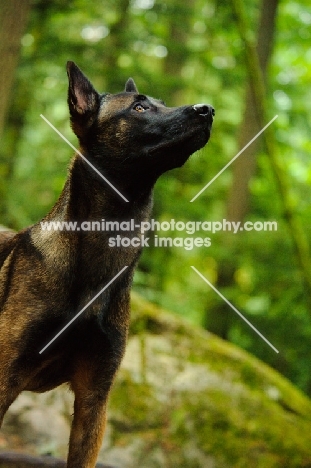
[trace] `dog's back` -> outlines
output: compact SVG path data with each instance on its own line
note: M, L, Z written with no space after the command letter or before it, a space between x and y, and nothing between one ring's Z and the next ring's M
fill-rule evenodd
M13 240L16 234L14 231L6 230L1 230L1 226L0 229L0 270L5 260L14 247L14 240Z

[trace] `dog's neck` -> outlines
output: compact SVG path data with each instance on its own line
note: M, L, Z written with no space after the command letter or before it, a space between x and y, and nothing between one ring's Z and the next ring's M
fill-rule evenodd
M119 266L117 262L113 263L113 259L115 255L115 249L103 248L111 235L111 231L92 232L85 232L84 228L73 229L65 230L42 229L42 223L64 223L73 222L80 226L85 222L117 221L122 222L134 219L135 228L126 234L131 237L140 236L140 222L149 220L152 204L152 190L126 202L103 180L92 171L80 157L76 156L73 160L70 169L64 188L58 200L50 212L38 223L31 227L30 233L33 244L45 259L46 264L53 268L57 266L58 270L66 273L72 264L78 261L83 265L83 271L90 275L84 278L85 283L95 281L94 290L99 287L94 278L99 278L103 275L112 276L118 272ZM130 265L133 270L142 247L129 248L123 248L122 265ZM100 266L100 276L98 272L98 262ZM116 268L111 270L113 264Z
M88 166L86 162L79 156L75 156L71 164L69 174L62 192L57 202L45 219L61 221L95 221L104 218L108 220L118 219L122 219L126 220L139 213L140 218L138 222L149 218L152 206L152 194L153 184L146 185L138 191L135 187L131 185L129 180L126 185L120 187L116 187L122 194L122 188L128 200L127 202L95 172L93 168ZM141 210L136 210L138 206Z

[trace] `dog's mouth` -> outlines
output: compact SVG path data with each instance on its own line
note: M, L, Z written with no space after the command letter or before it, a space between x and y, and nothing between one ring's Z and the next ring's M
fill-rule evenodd
M198 129L189 130L188 132L184 134L181 138L169 140L170 141L163 142L150 148L147 155L154 156L160 153L161 155L164 151L173 149L175 153L179 152L184 153L187 151L189 156L194 152L198 150L204 146L208 142L210 135L210 130L211 126L209 126L199 132L198 133Z

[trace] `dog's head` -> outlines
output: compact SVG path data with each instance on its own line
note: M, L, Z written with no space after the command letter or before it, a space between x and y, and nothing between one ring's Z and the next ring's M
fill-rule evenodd
M198 104L171 108L166 106L164 102L139 93L134 82L131 78L126 83L124 92L117 94L99 94L77 66L72 62L68 62L67 67L69 82L68 102L73 130L79 139L83 154L93 162L102 170L116 181L126 176L128 180L140 178L153 183L159 176L166 171L183 165L190 155L202 147L208 142L213 121L214 111L212 106L205 104Z

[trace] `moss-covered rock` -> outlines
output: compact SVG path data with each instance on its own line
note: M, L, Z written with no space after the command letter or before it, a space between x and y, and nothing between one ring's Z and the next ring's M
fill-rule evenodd
M285 379L276 372L244 351L161 310L133 294L131 332L125 357L110 397L108 428L99 460L121 468L311 468L311 402ZM30 395L36 412L41 401L50 402L49 412L52 406L69 426L70 413L67 390L58 389L46 395L21 394L7 417L4 432L11 433L22 424L25 439L30 430L27 415L31 410ZM43 438L38 434L32 435L31 442L33 450L35 439L40 441L35 450L41 454L48 446L54 454L65 456L64 448L45 433ZM21 403L27 396L27 406ZM45 429L49 429L49 423L45 422ZM58 401L53 404L55 394Z
M123 364L110 399L111 440L114 449L106 449L115 453L117 447L131 447L132 451L120 463L120 467L134 468L138 466L142 468L163 467L206 468L211 467L250 468L311 467L311 402L279 374L244 351L165 312L133 295L131 335Z

